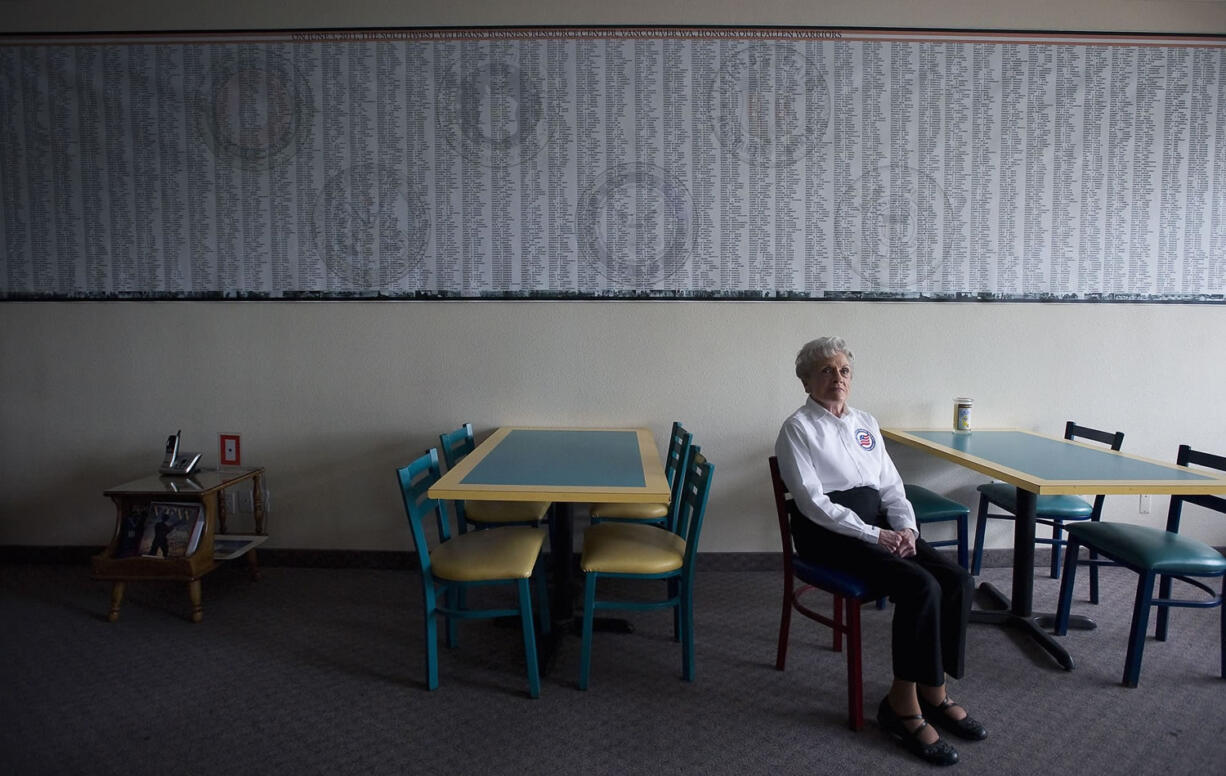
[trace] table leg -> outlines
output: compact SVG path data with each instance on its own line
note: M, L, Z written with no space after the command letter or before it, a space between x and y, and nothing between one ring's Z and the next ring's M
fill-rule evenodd
M265 534L265 510L264 497L262 485L262 474L257 474L252 480L252 491L253 517L255 525L256 533L261 535Z
M227 504L227 500L224 491L213 494L212 498L216 506L216 510L218 522L218 532L224 535L227 531L227 521L228 515Z
M553 502L549 526L550 550L553 584L551 592L551 619L556 623L569 623L573 616L573 525L574 505L566 502Z
M971 622L1005 625L1019 629L1042 647L1067 671L1075 667L1071 656L1043 627L1050 625L1053 615L1033 612L1034 546L1036 495L1018 487L1016 501L1013 572L1012 579L1012 601L987 581L979 586L979 593L990 600L993 608L971 611ZM1096 624L1088 618L1081 617L1074 627L1093 629Z
M111 597L111 606L107 618L109 622L116 622L119 617L119 612L125 589L125 582L121 581L115 581L112 586Z
M191 580L188 584L188 591L192 606L191 622L196 623L201 622L203 617L202 596L202 581L198 578Z

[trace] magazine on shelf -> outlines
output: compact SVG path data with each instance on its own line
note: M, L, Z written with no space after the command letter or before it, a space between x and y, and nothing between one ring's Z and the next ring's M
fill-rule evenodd
M149 506L149 512L146 518L139 546L139 554L143 556L171 558L188 556L195 550L204 526L205 512L203 504L178 502L152 502Z
M128 510L123 514L120 521L119 534L114 554L116 558L134 557L140 555L140 547L149 508L148 503L138 503L130 506Z
M267 535L229 534L215 534L213 541L213 551L214 559L218 561L231 559L242 555L267 540Z

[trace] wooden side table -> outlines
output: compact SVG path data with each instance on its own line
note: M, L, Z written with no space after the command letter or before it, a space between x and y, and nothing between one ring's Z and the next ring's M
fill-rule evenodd
M261 466L214 470L201 470L188 477L149 476L107 489L103 495L111 498L117 508L115 532L108 546L91 560L93 578L113 581L108 621L117 621L126 583L130 581L155 580L186 582L192 606L191 621L200 622L203 616L201 578L219 565L214 553L214 535L225 535L227 518L224 499L219 498L223 491L244 482L250 483L256 535L266 536L262 481L264 470ZM185 557L116 557L126 515L155 501L203 504L205 523L195 551ZM245 553L253 580L260 575L253 543Z

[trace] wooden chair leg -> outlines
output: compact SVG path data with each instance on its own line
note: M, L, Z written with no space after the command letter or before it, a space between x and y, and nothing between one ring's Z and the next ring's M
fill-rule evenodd
M789 579L785 584L778 640L776 662L776 669L782 671L785 667L793 602L793 582Z
M1139 575L1133 615L1122 683L1127 687L1138 687L1140 669L1147 629L1149 610L1152 603L1154 575L1151 571Z
M838 595L833 595L833 613L834 625L832 628L832 632L833 639L832 650L836 652L842 652L842 636L845 629L843 616L844 602L852 600ZM857 617L858 615L858 601L857 603Z
M863 728L863 688L862 683L860 601L849 597L844 599L846 603L848 630L848 652L847 657L849 725L854 732Z

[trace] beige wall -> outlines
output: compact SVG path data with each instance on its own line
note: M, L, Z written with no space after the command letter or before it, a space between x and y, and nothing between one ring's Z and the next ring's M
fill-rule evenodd
M1179 442L1226 453L1225 362L1218 341L1226 330L1226 308L1220 306L705 302L117 303L0 303L0 544L97 545L109 538L114 513L100 491L156 467L165 435L182 427L186 447L205 450L213 465L219 432L241 432L244 460L270 469L272 547L403 549L408 541L391 473L448 429L470 420L481 434L505 423L647 425L662 436L674 418L690 426L718 467L704 550L771 551L777 543L765 465L779 422L804 399L789 362L802 341L828 332L847 336L858 357L853 403L875 413L884 425L945 425L954 395L976 396L975 423L1059 432L1066 419L1127 432L1126 450L1170 461ZM169 9L165 4L0 0L1 25L10 30L84 30L578 23L779 24L1226 32L1226 4L1219 2L921 2L858 0L854 2L590 2L309 2L285 5L261 0ZM902 449L894 452L903 475L971 503L979 477ZM1166 501L1155 497L1152 516L1139 516L1135 497L1108 498L1109 517L1159 523ZM1226 523L1196 509L1187 522L1190 533L1226 545ZM992 547L1009 544L1008 527L1001 523L988 538Z

